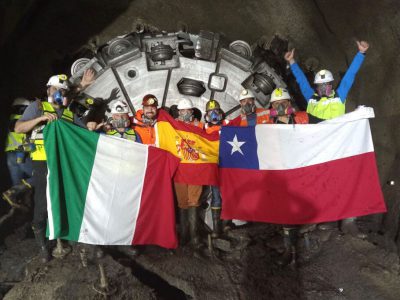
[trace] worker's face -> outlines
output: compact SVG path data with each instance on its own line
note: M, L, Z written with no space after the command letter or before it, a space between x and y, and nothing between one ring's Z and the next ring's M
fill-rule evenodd
M326 96L330 96L332 92L333 87L332 82L327 82L329 83L325 83L317 84L316 88L317 92L320 97Z
M54 86L51 86L47 88L47 95L49 99L49 102L53 102L52 103L64 106L68 106L68 98L66 97L67 91L64 89L60 89ZM62 101L60 102L56 101L54 95L55 95L58 90L60 92L62 97Z
M143 113L146 118L152 120L156 119L157 113L157 107L155 106L143 106Z
M220 109L214 109L206 112L206 119L207 121L212 123L213 124L219 124L222 120L223 116Z
M59 90L63 96L65 96L67 91L64 89L59 89L53 86L49 86L51 87L48 87L47 91L47 95L50 96L51 96L56 92Z
M128 114L124 113L116 113L112 114L112 123L115 128L124 128L129 127L130 123L129 117Z
M272 108L278 110L278 108L282 108L282 106L285 110L286 109L291 106L290 101L285 99L281 100L280 100L273 102L272 101L272 105L271 103Z
M180 109L179 112L179 118L184 121L188 122L192 120L191 119L193 114L193 109Z
M287 109L292 106L291 105L290 100L286 99L281 99L283 100L278 100L271 103L271 108L276 110L278 115L278 116L282 116L287 115L288 112Z
M245 114L250 114L254 112L255 108L255 102L254 98L248 98L240 100L240 103L242 111Z

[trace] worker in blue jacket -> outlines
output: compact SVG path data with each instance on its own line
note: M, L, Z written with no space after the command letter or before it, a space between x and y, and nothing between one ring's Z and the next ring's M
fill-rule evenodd
M302 93L307 102L307 112L310 116L310 123L317 123L323 120L331 119L343 115L345 112L345 104L348 93L353 84L355 77L365 58L365 54L369 47L369 44L365 41L357 41L357 44L359 52L355 56L351 64L340 83L336 91L333 88L333 83L334 79L332 73L327 70L320 70L315 76L314 82L315 86L315 90L312 88L303 72L294 59L294 54L295 48L285 54L284 58L290 65L291 70L296 80L300 87Z
M365 55L370 45L365 41L356 41L359 52L356 55L341 81L336 91L332 88L334 79L332 73L327 70L320 70L314 77L315 90L312 88L303 72L294 59L294 54L295 48L285 54L284 58L290 65L291 70L294 75L303 95L307 102L307 112L309 115L309 123L317 123L328 119L332 119L345 114L345 104L347 96L354 82L355 77L365 58ZM355 222L357 218L354 217L341 220L341 228L342 232L347 233L365 239L366 235L360 232ZM324 223L317 226L321 229L328 229L332 228L332 224L328 223Z

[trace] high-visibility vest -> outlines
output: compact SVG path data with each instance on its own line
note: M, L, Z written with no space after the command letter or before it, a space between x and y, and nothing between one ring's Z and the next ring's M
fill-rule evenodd
M335 96L334 90L329 97L319 97L318 94L313 94L313 98L309 99L307 107L307 113L316 117L320 119L326 120L335 118L344 114L345 114L345 105L340 98Z
M13 131L9 131L6 142L5 152L8 152L15 151L26 142L26 134L24 133L17 133L12 130ZM10 117L10 122L12 122L21 118L21 115L13 114Z
M137 136L135 130L134 130L130 128L129 129L125 131L122 133L115 129L108 130L106 133L108 135L120 137L124 139L130 140L133 141L137 141Z
M156 135L154 125L145 124L143 121L143 110L138 110L133 120L133 124L134 128L140 137L142 141L143 144L146 144L155 146Z
M37 161L46 161L46 153L44 147L43 133L43 129L45 125L37 125L33 130L31 135L31 139L35 145L35 150L31 152L31 156L32 160ZM67 107L63 111L61 119L73 123L74 114ZM56 113L55 108L48 102L41 102L43 111L43 113Z
M270 123L269 111L265 109L261 108L256 108L255 115L256 113L256 124L266 124ZM248 126L247 117L247 115L243 114L241 114L240 119L240 124L239 126L243 127Z
M216 131L220 132L221 126L225 126L225 125L229 124L229 120L225 119L226 120L223 120L221 125L215 125L211 123L206 123L204 126L204 130L205 128L206 133L211 134Z

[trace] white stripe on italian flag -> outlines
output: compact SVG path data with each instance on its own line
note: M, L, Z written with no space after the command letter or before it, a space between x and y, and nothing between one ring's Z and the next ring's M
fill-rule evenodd
M45 127L45 146L49 168L47 191L48 217L48 231L50 239L61 238L90 244L109 245L154 244L168 248L177 247L173 194L171 179L177 167L179 160L165 151L119 138L111 137L88 131L63 121L56 121Z

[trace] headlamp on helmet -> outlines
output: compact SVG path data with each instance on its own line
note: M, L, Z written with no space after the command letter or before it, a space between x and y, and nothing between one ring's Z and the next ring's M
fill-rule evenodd
M284 88L276 88L271 94L270 104L276 101L283 100L290 100L291 98L289 92Z
M158 105L158 100L154 95L150 94L143 96L143 98L142 105L145 106L153 106L157 107Z
M112 105L111 110L111 114L128 114L129 112L127 104L125 102L118 100Z
M255 97L252 91L247 89L243 89L240 94L239 99L239 103L242 100L250 98L253 98L254 100Z
M330 71L326 70L320 70L315 76L314 80L314 84L318 84L327 83L334 81L333 75Z
M58 89L62 89L69 90L68 81L68 77L64 74L58 74L60 75L55 75L49 78L48 82L47 83L47 87L53 86L54 87Z

